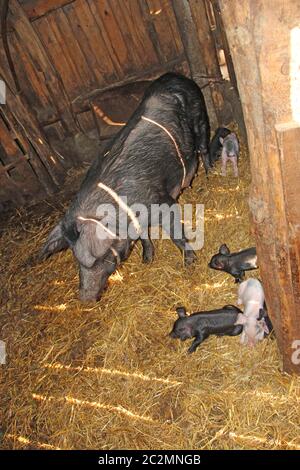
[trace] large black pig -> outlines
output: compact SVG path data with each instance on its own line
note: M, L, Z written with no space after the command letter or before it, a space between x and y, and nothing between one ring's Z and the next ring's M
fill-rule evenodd
M87 174L78 193L63 218L50 234L40 256L46 258L56 252L71 248L79 264L80 278L80 299L85 300L98 300L107 283L108 278L115 270L120 262L126 259L135 240L140 236L143 246L143 258L145 262L151 261L154 253L153 245L148 235L150 220L137 219L128 208L137 203L145 205L149 209L152 204L165 204L172 206L183 188L189 186L196 171L200 153L206 170L209 168L208 146L209 142L209 122L202 92L192 80L178 74L168 73L153 82L146 91L142 101L126 125L119 132L103 157L95 160ZM108 230L106 239L99 239L97 232L102 219L98 217L98 208L104 204L113 204L118 212L123 212L137 229L137 237L119 237L118 226L115 234ZM190 264L196 257L184 235L179 221L181 236L174 236L178 224L174 216L171 220L170 233L171 238L184 254L185 263ZM120 198L127 198L125 207Z

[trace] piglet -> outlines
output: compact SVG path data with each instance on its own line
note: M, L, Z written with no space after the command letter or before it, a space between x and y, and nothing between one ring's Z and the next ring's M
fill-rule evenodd
M230 251L226 244L222 244L219 249L219 252L212 257L208 265L212 269L224 271L230 274L235 278L235 283L240 282L244 279L245 271L250 270L257 269L257 261L256 248L252 247L235 253L230 253Z
M175 322L172 330L170 334L171 338L178 338L182 341L191 338L195 338L188 350L188 353L193 353L201 343L211 335L224 336L224 335L233 336L239 335L242 332L243 328L240 324L235 325L239 315L242 315L242 311L239 308L232 305L227 305L222 308L215 310L197 312L187 316L185 307L180 307L176 309L179 318Z
M238 299L237 304L244 304L244 313L238 315L235 325L243 325L243 330L241 338L241 344L248 345L252 347L259 341L263 340L265 332L268 335L269 330L263 317L264 307L264 300L265 300L263 288L261 282L253 277L240 284L238 291Z
M224 138L220 136L220 141L223 146L221 155L222 163L222 168L221 172L222 176L226 176L226 169L227 161L231 161L233 166L234 176L238 178L238 169L239 149L239 145L237 137L235 133L232 132Z
M217 161L221 154L222 148L222 144L220 140L220 137L224 139L227 135L231 134L231 132L228 128L220 127L218 128L217 128L213 137L209 145L209 156L210 166L212 167L216 161Z

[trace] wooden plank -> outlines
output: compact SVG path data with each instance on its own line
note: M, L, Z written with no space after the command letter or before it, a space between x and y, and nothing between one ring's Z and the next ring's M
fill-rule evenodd
M166 62L175 58L179 54L183 53L183 48L178 30L171 3L167 0L140 0L140 4L152 41L156 46L157 53L159 53L161 63Z
M14 145L18 144L19 151L22 149L22 153L30 156L30 166L38 179L41 186L45 189L46 193L51 194L56 190L56 186L50 174L46 169L45 165L41 161L34 149L25 135L23 125L14 116L9 109L13 96L8 89L7 104L0 107L0 113L3 121L9 125L11 137L14 139ZM28 178L29 182L32 178L32 171L29 176L27 173L29 171L28 164L23 171L23 178ZM18 113L18 109L13 106L15 113ZM2 127L8 129L6 124ZM24 111L21 107L21 115ZM18 157L22 154L18 153Z
M45 84L49 90L49 92L53 98L53 102L61 115L65 125L71 133L76 131L76 123L70 107L70 103L63 87L61 81L47 55L42 43L19 4L16 0L10 0L9 7L14 19L14 29L31 58L32 62L36 69L41 71L40 80L44 80Z
M22 156L22 152L21 152L19 147L16 144L9 131L5 125L4 124L1 118L0 119L0 142L5 152L5 155L1 158L3 159L4 158L3 162L5 165L10 163L15 160L19 157Z
M41 79L41 72L38 71L32 61L30 56L24 47L22 38L14 33L10 35L10 44L12 55L15 65L17 74L21 79L21 89L37 117L40 122L50 120L55 120L59 118L59 113L57 108L53 101L53 99L43 79Z
M289 315L283 317L284 325L286 329L285 342L286 353L283 358L286 363L287 357L291 357L294 351L293 344L300 340L300 216L299 193L300 169L299 161L300 149L300 126L292 123L281 124L276 126L277 138L278 143L281 167L281 171L283 183L284 201L286 219L287 245L287 249L283 256L281 255L282 261L286 264L285 270L289 272L290 276L284 276L283 281L284 282L283 289L289 289L288 306ZM289 361L284 366L289 368Z
M95 0L90 2L89 1L89 6L104 40L108 51L118 73L121 78L131 73L134 69L132 54L132 52L128 46L117 21L118 11L112 6L114 6L110 0ZM120 18L121 23L122 25L122 20Z
M21 96L15 96L7 85L7 98L5 106L1 106L2 113L6 115L6 108L9 108L11 114L22 130L24 134L39 157L53 180L52 188L53 190L55 184L59 185L62 180L62 168L57 156L49 145L39 127L39 125L34 115L33 115ZM43 175L41 172L41 179L45 184L50 192L51 190L51 184L45 179L43 179Z
M146 0L139 0L139 5L142 13L143 19L147 28L148 33L154 48L157 57L160 63L162 63L166 60L168 60L168 56L165 56L164 52L161 46L157 32L152 18L152 14L150 13L149 8L145 1ZM154 15L157 17L161 12L161 10L157 10L158 14L155 11ZM169 37L168 31L165 26L166 36Z
M57 33L57 25L51 14L46 17L40 18L34 24L36 30L49 56L52 63L62 82L64 88L70 100L77 96L80 89L80 84L77 79L77 71L69 56L63 48L63 44L61 42L61 36L58 30Z
M222 78L216 47L211 31L207 14L205 1L199 2L195 0L191 0L189 2L193 19L195 23L197 32L202 55L202 59L205 64L205 66L208 77L213 77L213 81L210 83L209 87L219 125L222 126L225 122L229 122L233 120L233 116L230 107L226 106L223 95ZM221 83L217 83L218 80Z
M135 71L142 70L150 64L152 65L157 63L157 58L151 41L148 36L137 0L111 0L112 7L120 29L133 58Z
M56 67L58 68L62 53L65 57L65 64L68 63L68 69L63 69L60 65L60 74L62 78L69 96L73 97L79 94L84 90L93 89L95 86L96 82L89 68L76 37L71 29L69 21L62 10L57 10L47 16L48 23L51 28L53 36L52 40L56 45L56 55L53 54L53 59Z
M49 13L50 12L60 8L68 4L75 2L75 0L46 0L48 1L42 0L19 0L26 14L30 20L34 20Z
M107 49L107 44L103 41L102 32L99 28L96 19L89 6L89 2L85 0L80 0L75 3L68 5L63 9L68 19L69 23L74 35L77 39L86 61L89 67L89 73L91 77L94 77L93 84L97 87L115 80L119 78L116 73L114 64Z

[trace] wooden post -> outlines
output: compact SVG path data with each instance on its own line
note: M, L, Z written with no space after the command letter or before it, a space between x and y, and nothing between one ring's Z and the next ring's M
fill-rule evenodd
M283 358L284 371L300 373L300 354L296 352L300 339L300 312L299 303L300 281L299 273L300 251L300 227L299 192L300 170L299 160L300 148L300 125L299 102L300 98L299 59L300 12L298 0L283 2L279 0L243 0L236 2L229 0L220 0L221 12L225 27L235 71L244 114L248 137L252 175L251 193L249 202L255 229L258 256L268 309L273 322L278 342Z
M190 7L188 0L173 0L172 3L181 38L189 65L192 77L199 86L201 87L207 84L208 80L202 77L208 75L203 56L203 52L200 45L195 23L194 23ZM207 87L202 90L204 95L211 126L213 128L218 127L217 118L215 109L211 94L210 89Z
M223 23L220 9L219 0L208 0L211 5L213 10L216 23L216 30L223 49L224 50L225 58L231 85L223 88L224 99L230 103L232 110L232 114L234 118L237 122L239 127L239 132L242 139L247 146L247 134L244 119L242 107L239 95L238 90L235 72L232 59L225 29Z
M231 107L225 103L223 90L225 85L225 81L222 77L218 59L216 45L211 31L206 9L205 1L189 0L189 3L193 20L194 21L201 51L202 62L204 63L207 75L213 78L210 83L209 88L217 117L218 123L221 126L232 121L234 118ZM206 78L206 82L210 81Z

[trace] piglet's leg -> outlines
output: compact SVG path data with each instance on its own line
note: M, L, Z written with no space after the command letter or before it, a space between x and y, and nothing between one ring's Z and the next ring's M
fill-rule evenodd
M154 255L154 246L152 242L148 236L146 237L141 239L143 250L143 262L146 263L150 263L153 261Z
M227 159L228 159L226 151L224 147L223 146L221 157L221 174L222 176L226 176L226 171Z
M239 173L238 175L238 172L237 157L235 156L236 157L232 157L232 161L234 176L237 177L238 177Z
M198 334L189 348L187 352L190 354L194 352L195 352L198 347L208 336L201 332L201 333Z

